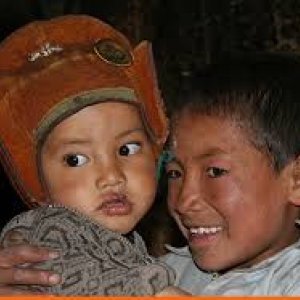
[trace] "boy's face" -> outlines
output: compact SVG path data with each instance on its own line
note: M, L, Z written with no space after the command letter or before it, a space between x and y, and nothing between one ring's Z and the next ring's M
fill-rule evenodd
M155 158L152 150L152 146L146 134L137 109L134 105L115 102L106 102L87 107L63 121L52 130L43 146L41 159L44 178L47 187L51 202L75 208L87 215L98 223L102 224L112 230L122 233L126 233L130 231L149 209L153 202L156 190L155 167Z
M289 182L287 167L279 174L273 171L268 157L260 152L247 140L247 136L232 122L214 117L193 114L184 114L173 124L172 147L175 158L167 166L169 189L168 199L170 211L189 243L196 264L201 268L212 271L223 271L236 267L247 267L259 262L272 255L293 242L298 238L298 232L294 225L297 209L288 199Z

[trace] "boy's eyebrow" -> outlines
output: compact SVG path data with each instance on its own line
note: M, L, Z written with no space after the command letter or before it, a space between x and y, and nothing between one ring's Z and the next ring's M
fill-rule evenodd
M226 156L227 154L223 151L221 149L213 147L215 148L213 148L208 149L206 152L195 156L196 157L194 158L198 160L207 158L212 157L217 155L221 155ZM168 163L169 162L173 162L179 164L181 167L182 165L182 164L180 160L174 155L169 159Z
M167 163L176 163L181 165L180 160L174 156L169 160L168 159Z
M225 153L220 151L216 151L213 153L206 153L198 155L194 158L199 159L203 159L213 157L217 155L225 155Z
M178 158L173 155L173 157L167 162L166 163L166 168L170 163L172 167L172 164L176 164L174 165L178 167L182 170L185 170L185 168L183 164Z
M181 167L183 167L182 163L181 162L177 157L173 155L167 162L166 160L166 164L173 163L177 164Z
M200 154L196 156L196 159L203 159L211 157L218 155L226 156L229 153L227 153L221 149L217 147L214 147L207 149L205 153Z

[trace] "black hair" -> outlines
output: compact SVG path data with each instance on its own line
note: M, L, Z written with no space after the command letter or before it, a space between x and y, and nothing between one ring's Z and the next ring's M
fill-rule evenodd
M182 80L177 99L173 104L171 114L171 126L182 113L190 113L202 115L208 115L226 118L234 121L247 133L250 141L260 150L269 155L275 170L280 171L289 162L299 156L300 152L300 57L294 54L264 53L232 57L224 61L208 66L192 72Z

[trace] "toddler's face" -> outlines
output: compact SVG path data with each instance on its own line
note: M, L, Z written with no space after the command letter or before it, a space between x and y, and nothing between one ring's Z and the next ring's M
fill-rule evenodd
M297 239L297 231L294 225L296 207L288 201L288 182L285 169L279 174L274 172L268 157L259 151L248 141L247 137L239 127L228 120L210 116L185 114L180 117L173 125L172 146L175 157L167 166L167 170L169 186L169 207L171 212L188 241L195 261L199 267L208 270L226 270L236 267L247 267L259 262L277 252Z
M130 231L149 209L153 202L156 190L155 167L155 158L152 150L152 146L145 132L140 116L136 107L130 104L115 102L106 102L87 107L58 124L50 133L42 149L41 162L45 182L52 202L75 208L87 215L95 221L117 232L126 233Z

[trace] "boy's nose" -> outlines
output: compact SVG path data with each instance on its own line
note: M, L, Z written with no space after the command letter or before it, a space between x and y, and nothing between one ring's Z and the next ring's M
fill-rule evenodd
M184 181L179 193L178 194L175 198L170 205L177 213L182 214L198 210L206 209L205 208L207 205L202 194L200 184L198 180L189 178L186 178Z
M190 193L186 194L187 193L183 193L179 195L179 196L172 206L175 211L180 214L184 214L190 211L193 211L198 205L199 207L199 199L198 195Z
M118 163L113 161L114 162L109 162L98 166L98 173L97 177L96 184L99 189L103 189L111 187L120 187L125 184L125 177L124 173L122 169L119 165Z

